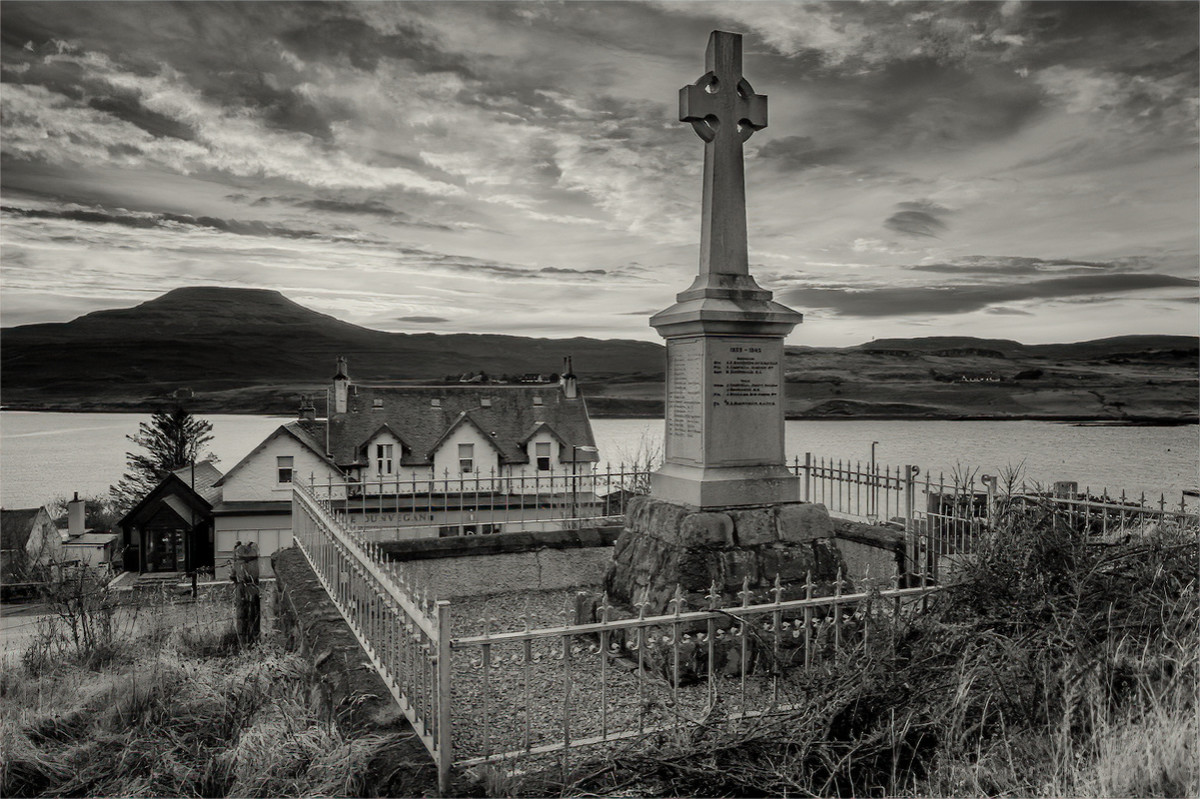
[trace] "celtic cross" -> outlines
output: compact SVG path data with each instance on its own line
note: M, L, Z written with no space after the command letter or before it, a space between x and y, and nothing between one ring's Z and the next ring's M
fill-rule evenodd
M707 276L714 273L748 275L743 149L743 144L754 132L767 126L767 97L756 94L742 74L742 35L721 31L712 31L706 51L706 74L693 84L680 89L680 120L690 122L705 144L700 273Z

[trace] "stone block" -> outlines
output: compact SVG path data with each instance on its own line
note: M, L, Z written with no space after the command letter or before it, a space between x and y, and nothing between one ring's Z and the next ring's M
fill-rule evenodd
M805 543L813 540L832 537L834 533L833 524L828 512L823 504L785 504L778 508L776 521L779 540L789 543Z
M755 553L744 550L734 550L720 553L721 573L721 583L725 589L726 593L739 591L747 576L751 585L757 584L759 578L758 563Z
M630 546L637 538L637 534L627 529L621 533L614 545L613 556L613 561L620 561Z
M677 569L678 581L685 590L706 592L715 578L720 584L721 576L720 557L718 553L703 549L694 548L680 550L677 562Z
M818 578L816 559L811 548L804 546L778 546L760 550L758 554L760 574L764 582L773 584L776 574L785 585L805 581L809 572L813 573L814 579Z
M645 532L649 507L654 501L648 496L635 496L630 498L626 506L626 529L638 533Z
M729 511L734 524L736 545L743 547L758 546L775 542L775 525L771 508L757 508L757 509Z
M650 507L646 530L647 533L661 540L671 544L679 543L679 529L684 518L693 511L687 507L666 502L654 501Z
M689 513L682 521L678 538L680 547L702 547L727 548L734 545L734 522L729 514L713 512Z

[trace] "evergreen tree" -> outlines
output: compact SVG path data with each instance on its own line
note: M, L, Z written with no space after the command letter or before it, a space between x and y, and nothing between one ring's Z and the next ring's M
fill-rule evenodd
M126 438L144 449L145 453L127 452L127 471L118 483L110 487L110 493L117 508L122 512L128 511L171 472L197 462L211 440L212 423L193 416L181 406L176 406L173 410L154 413L150 421L140 423L138 433ZM209 460L217 460L210 455Z

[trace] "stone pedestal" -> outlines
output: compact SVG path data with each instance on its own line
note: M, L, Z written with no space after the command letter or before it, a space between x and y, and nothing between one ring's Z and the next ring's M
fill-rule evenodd
M783 337L802 319L801 315L771 300L771 293L757 287L752 277L712 274L700 277L690 289L677 295L676 304L651 318L651 323L667 341L665 465L651 477L652 494L658 498L704 509L798 501L800 480L785 467Z
M604 579L610 601L630 609L645 601L647 616L673 612L670 602L679 586L691 610L706 608L712 584L717 584L723 606L742 603L739 594L748 578L754 604L774 600L769 592L779 575L784 600L804 598L806 581L810 575L818 594L830 593L844 561L833 539L833 526L825 506L805 503L779 503L768 506L701 510L651 497L635 497L627 509L626 527L615 544L613 560Z

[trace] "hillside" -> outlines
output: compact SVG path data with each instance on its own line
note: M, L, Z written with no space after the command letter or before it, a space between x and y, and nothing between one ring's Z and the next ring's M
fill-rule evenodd
M485 370L491 375L557 372L565 355L572 355L594 416L661 416L664 357L662 345L628 340L551 339L469 334L398 334L366 329L308 309L274 291L195 287L178 289L134 307L95 312L66 323L28 325L0 330L0 384L5 407L74 410L142 410L156 406L181 387L195 392L188 406L206 412L292 412L299 393L321 391L329 382L337 355L348 357L352 377L361 382L438 382L448 375ZM790 418L1031 418L1135 422L1195 421L1199 399L1197 337L1152 335L1119 337L1067 344L1027 345L1012 340L953 337L878 340L847 348L787 347L785 360L787 412Z
M200 397L197 407L236 407L240 391L250 411L258 399L273 403L271 390L277 387L293 394L286 407L294 405L294 387L325 385L333 373L337 355L347 356L353 377L358 381L439 380L448 374L485 370L495 375L558 372L564 356L573 355L577 369L593 377L638 371L662 373L662 346L646 342L581 338L543 339L496 335L403 334L369 330L305 308L274 291L199 287L178 289L132 308L98 311L65 323L28 325L0 330L0 375L6 407L45 406L103 407L149 398L187 386Z

